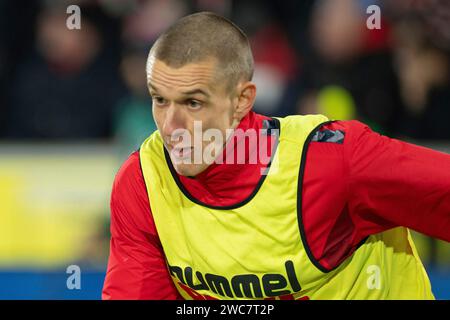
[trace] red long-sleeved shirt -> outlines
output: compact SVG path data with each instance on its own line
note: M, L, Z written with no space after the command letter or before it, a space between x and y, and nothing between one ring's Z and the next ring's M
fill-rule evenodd
M354 252L359 243L368 236L398 226L404 226L436 238L450 241L450 155L385 137L373 132L365 125L357 121L336 121L320 127L320 131L339 130L345 134L343 143L313 141L308 144L302 191L302 217L306 241L315 260L325 269L333 268ZM128 159L117 174L113 187L111 199L111 238L109 262L102 295L103 299L181 299L168 273L162 248L153 219L139 159L139 152L135 152ZM260 165L214 164L194 179L180 176L181 181L190 194L206 204L225 206L240 202L251 194L260 178ZM268 118L252 112L243 119L239 127L243 129L250 128L261 129L262 120Z

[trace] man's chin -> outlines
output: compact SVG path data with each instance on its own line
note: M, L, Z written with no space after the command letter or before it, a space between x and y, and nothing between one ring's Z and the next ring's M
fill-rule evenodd
M207 165L201 164L174 164L173 166L176 172L180 175L189 177L193 177L199 174L204 171L207 167Z

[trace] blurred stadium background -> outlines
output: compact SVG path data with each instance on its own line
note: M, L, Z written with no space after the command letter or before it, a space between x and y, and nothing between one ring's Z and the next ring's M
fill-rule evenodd
M301 1L163 0L31 1L27 2L0 0L0 299L99 299L109 251L109 194L114 176L121 163L155 128L145 82L145 63L147 52L158 34L178 18L191 12L209 10L229 17L245 30L251 40L256 62L255 80L259 90L255 109L262 113L281 116L300 113L324 113L335 119L359 119L381 133L450 153L450 87L449 83L450 19L449 2L444 0L337 0ZM437 299L450 299L450 244L414 234L419 251L427 267ZM77 264L81 269L81 290L69 290L66 286L66 267ZM81 30L66 29L67 6L72 4L81 6ZM381 7L381 30L368 30L366 8L373 4Z

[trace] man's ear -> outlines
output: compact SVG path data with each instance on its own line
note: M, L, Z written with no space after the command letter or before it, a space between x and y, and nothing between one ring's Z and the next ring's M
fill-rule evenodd
M256 85L249 81L245 82L238 83L237 91L238 95L237 96L237 104L235 108L233 118L239 122L250 111L253 106L256 96Z

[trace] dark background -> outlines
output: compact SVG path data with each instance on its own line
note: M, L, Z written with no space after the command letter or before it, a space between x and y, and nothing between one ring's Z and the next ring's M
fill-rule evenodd
M255 78L259 93L254 110L268 115L283 116L291 114L323 113L334 119L359 119L380 133L427 146L450 153L450 92L449 88L450 2L443 0L393 0L249 1L215 0L179 1L175 0L31 1L0 1L0 299L99 298L108 254L108 198L114 174L122 161L155 129L146 85L145 64L149 48L161 32L182 16L196 11L213 11L228 17L244 30L251 42L255 59ZM432 279L437 298L450 298L450 248L448 244L415 234L416 242ZM65 284L65 268L72 264L81 265L86 285L80 291L69 291ZM67 7L74 4L81 8L81 30L70 30L66 27ZM381 8L381 29L369 30L366 25L368 6L374 4Z

